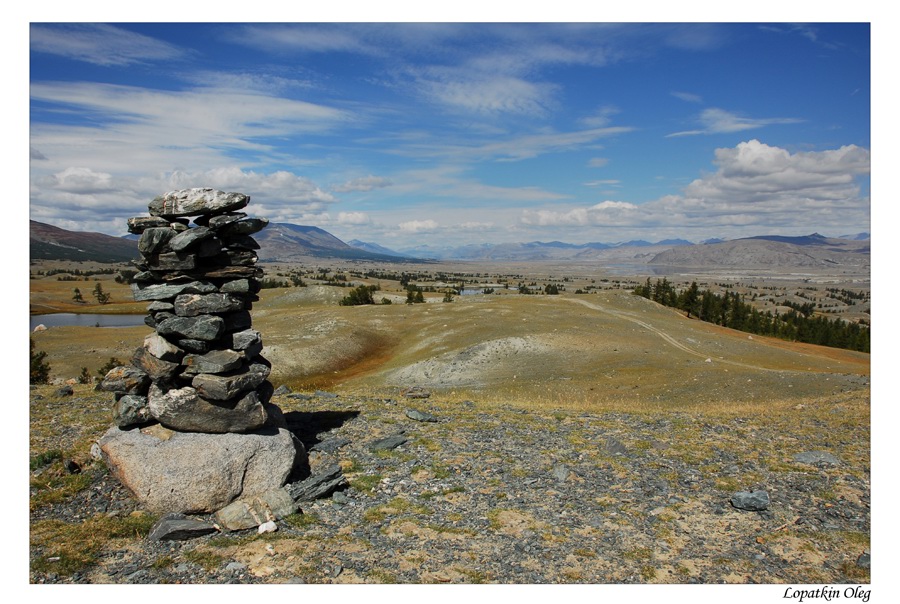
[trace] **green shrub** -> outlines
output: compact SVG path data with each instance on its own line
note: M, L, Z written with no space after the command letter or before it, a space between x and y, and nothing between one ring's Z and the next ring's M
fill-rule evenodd
M115 357L111 357L105 365L98 369L98 374L101 378L105 378L108 372L115 368L124 365L121 361Z
M372 293L379 289L378 286L372 285L361 285L353 290L338 303L342 306L354 306L359 305L376 304Z

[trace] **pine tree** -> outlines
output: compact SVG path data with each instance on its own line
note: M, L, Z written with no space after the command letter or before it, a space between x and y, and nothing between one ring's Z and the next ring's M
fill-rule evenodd
M48 353L41 351L35 353L35 344L33 340L30 340L30 384L45 384L49 382L50 366L45 360Z
M111 294L104 292L101 283L98 281L91 294L97 299L98 303L102 305L108 303L111 299Z
M695 280L689 288L683 291L679 301L679 307L687 313L687 317L690 318L692 314L699 317L700 311L700 298L699 289Z

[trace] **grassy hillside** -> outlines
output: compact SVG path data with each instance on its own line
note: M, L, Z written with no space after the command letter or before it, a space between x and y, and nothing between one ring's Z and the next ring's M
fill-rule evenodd
M337 305L346 289L314 285L309 287L265 289L254 309L254 327L263 334L264 354L273 364L272 381L298 388L332 388L357 392L420 386L460 398L477 397L586 410L594 407L683 409L764 405L776 398L795 398L840 392L867 380L870 355L788 342L748 334L697 321L622 290L608 290L585 296L476 295L456 297L453 303L441 303L441 294L429 294L429 304L408 305L400 303L351 307ZM48 352L55 377L74 378L82 366L105 362L111 355L127 359L150 329L142 327L119 329L63 327L32 335L39 347ZM33 283L32 307L69 311L79 304L51 302L52 297L69 298L72 284L47 279ZM127 287L109 280L102 282L116 304L79 307L94 312L142 312L144 306L131 302ZM376 297L393 297L401 303L402 295L379 292ZM71 345L88 341L90 348Z
M432 304L340 307L325 303L334 288L312 288L265 291L254 321L264 338L266 356L273 361L276 378L296 386L362 389L421 386L463 396L482 396L567 407L588 408L598 404L631 407L689 408L734 403L763 404L772 398L838 391L869 371L869 355L783 342L705 324L621 290L586 296L464 296L447 305L432 297Z

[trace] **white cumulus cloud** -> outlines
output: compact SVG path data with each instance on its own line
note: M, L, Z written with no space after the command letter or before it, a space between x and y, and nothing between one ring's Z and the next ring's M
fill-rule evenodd
M342 225L366 225L372 222L372 218L365 213L356 211L357 212L338 212L337 222Z
M42 182L55 190L78 194L89 194L109 191L114 188L112 174L94 171L88 168L80 167L70 167L51 176L43 178Z
M425 220L417 220L407 221L399 224L398 227L401 231L409 233L415 233L432 232L438 229L439 225L436 221L429 219Z
M34 220L51 222L68 229L73 225L80 225L74 230L94 230L112 234L125 231L125 221L130 217L146 213L148 203L156 196L171 190L199 187L210 187L225 191L251 194L254 214L268 218L275 222L308 223L311 216L319 216L338 199L310 179L287 171L277 171L269 174L233 167L224 167L206 170L190 171L178 170L135 177L127 175L113 175L84 168L68 168L56 174L32 177L30 212Z
M870 154L867 149L850 145L831 150L791 153L785 149L750 140L731 148L718 149L715 153L716 172L694 180L677 195L669 195L641 204L609 200L587 207L562 210L540 209L523 211L519 221L527 226L608 227L654 230L676 228L684 232L697 231L732 236L745 236L790 231L803 233L817 231L836 236L845 232L869 230L870 210L869 198L861 192L860 180L870 173Z

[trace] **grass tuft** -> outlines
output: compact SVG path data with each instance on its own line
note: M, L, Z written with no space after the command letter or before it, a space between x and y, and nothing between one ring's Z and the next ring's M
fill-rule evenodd
M53 449L39 454L30 460L30 470L33 471L48 465L54 461L61 460L63 456L63 452L58 449Z
M31 567L32 572L43 573L53 572L64 575L70 575L76 572L82 572L96 564L99 554L106 545L115 539L140 539L146 537L157 519L153 516L146 514L137 514L123 517L96 516L81 523L69 523L58 520L43 520L32 523L30 539L32 550L37 553L32 560Z
M363 475L348 477L348 481L351 487L363 493L372 494L375 488L380 484L383 479L382 474L374 474L372 475Z
M39 475L30 479L31 496L30 501L30 509L33 511L45 506L63 502L90 486L93 479L92 472L86 471L72 475L66 471L61 462L54 462L53 466Z
M204 549L196 549L184 552L183 556L186 560L202 567L208 572L215 570L221 566L226 561L224 557L214 552Z
M321 520L316 514L310 513L302 513L298 512L285 517L283 521L292 527L300 529L315 525L321 522Z

